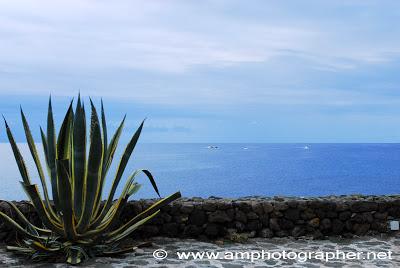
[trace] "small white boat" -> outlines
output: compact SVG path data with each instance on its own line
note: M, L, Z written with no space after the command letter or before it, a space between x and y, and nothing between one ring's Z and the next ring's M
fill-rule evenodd
M243 150L248 150L248 147L243 147Z
M309 150L310 148L308 146L304 146L303 149L305 150Z
M210 145L206 147L209 149L217 149L220 147L216 146Z

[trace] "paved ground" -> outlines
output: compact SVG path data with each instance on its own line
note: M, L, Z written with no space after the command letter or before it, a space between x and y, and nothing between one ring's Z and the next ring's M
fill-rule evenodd
M333 239L329 240L289 239L285 238L265 239L252 239L242 244L225 242L209 243L186 239L182 240L166 238L152 238L153 246L148 248L140 249L136 253L128 254L123 258L99 258L85 263L84 267L185 267L189 268L204 267L236 268L243 267L347 267L400 267L400 236L394 237L377 237L367 237L356 239ZM292 260L294 253L289 254L286 259L275 259L284 252L315 252L331 252L335 254L337 250L351 255L359 252L361 259L346 260L338 259L327 261L320 260L321 254L317 259L313 258L301 263L299 259ZM3 245L0 249L0 267L68 267L64 264L30 264L6 252ZM189 252L219 252L218 259L197 259L179 260L177 252ZM242 258L248 257L244 252L253 252L254 259L261 254L263 249L265 259L250 260ZM154 250L159 250L156 256L160 258L164 257L162 249L168 253L167 258L158 260L153 257ZM266 259L268 253L275 252L274 259ZM381 259L370 259L378 252L384 252L379 255ZM231 260L235 255L243 259ZM373 252L369 256L367 260L367 252ZM388 251L392 251L391 260Z

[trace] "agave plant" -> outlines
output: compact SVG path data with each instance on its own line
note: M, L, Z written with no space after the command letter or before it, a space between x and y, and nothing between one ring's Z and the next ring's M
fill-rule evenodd
M147 176L156 193L160 196L156 183L151 173L147 169L135 170L127 179L121 194L118 199L114 200L117 187L120 182L129 159L136 145L143 127L143 121L128 143L120 160L107 198L103 198L104 186L107 174L113 159L124 124L125 116L110 141L107 140L107 129L103 103L101 103L101 124L99 120L96 109L91 100L90 138L87 145L87 135L85 109L79 96L75 111L71 102L60 129L56 138L51 101L49 100L47 124L47 134L40 128L42 142L49 180L51 185L52 201L50 197L45 174L26 118L21 108L22 121L28 145L35 164L42 185L43 197L36 184L32 184L23 157L18 148L11 131L5 119L6 130L22 179L21 184L44 226L36 226L30 222L26 218L13 203L7 202L18 217L19 223L0 211L0 217L15 228L20 238L15 246L7 246L8 250L18 253L27 254L36 259L59 257L64 256L67 263L78 264L90 257L125 253L132 251L132 247L123 247L121 241L146 222L157 215L162 207L180 197L179 191L160 200L147 209L120 226L116 226L122 210L130 197L139 190L140 186L134 179L140 172Z

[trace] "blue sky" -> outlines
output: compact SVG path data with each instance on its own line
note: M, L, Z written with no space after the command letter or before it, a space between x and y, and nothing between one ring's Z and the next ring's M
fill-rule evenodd
M19 117L19 104L23 106L31 123L31 128L38 134L38 126L45 123L47 99L51 93L55 104L56 119L60 121L70 98L80 91L83 96L92 96L97 103L103 96L110 125L114 128L124 114L128 113L127 132L134 130L142 118L148 117L143 137L144 142L400 142L400 2L359 0L333 1L94 1L83 0L55 1L0 1L0 112L6 116L15 131L18 140L23 142L22 129ZM0 126L0 141L6 141L4 126Z

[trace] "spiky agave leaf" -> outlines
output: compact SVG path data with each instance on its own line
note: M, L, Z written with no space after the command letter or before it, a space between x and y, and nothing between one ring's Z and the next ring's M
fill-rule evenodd
M86 170L86 121L85 110L83 104L81 104L80 96L79 95L74 119L73 138L73 149L72 168L74 199L74 204L75 216L77 221L79 220L82 214L83 195L84 186L84 182Z
M115 192L118 186L123 174L130 157L136 145L140 135L143 127L144 121L143 121L135 133L126 147L124 152L119 163L115 177L110 190L109 195L103 208L99 216L95 219L94 224L95 225L102 221L110 207L111 207Z
M84 204L82 214L77 227L79 232L86 230L90 222L95 207L95 203L99 188L100 182L102 178L101 173L102 167L101 165L103 157L103 146L102 142L100 125L95 107L91 100L92 115L91 119L90 138L90 146L86 180L84 184Z
M3 201L5 202L12 208L17 215L18 219L24 224L37 234L48 235L46 236L51 235L51 231L39 227L29 222L29 221L22 212L18 209L16 205L11 202L7 201Z
M50 199L48 193L46 180L44 174L39 156L37 152L36 146L33 139L29 126L22 108L21 107L20 111L23 124L26 138L32 157L34 160L41 183L45 199L45 204L50 213L52 218L55 219L57 217L50 203Z
M21 153L15 141L12 133L6 120L3 115L3 117L4 121L8 138L17 164L19 170L24 183L29 184L31 184L27 168L25 162Z
M95 212L94 215L96 219L99 215L100 209L100 204L103 193L103 188L106 177L108 170L111 165L116 150L118 145L119 139L121 135L126 117L125 115L119 126L115 132L108 146L104 156L103 159L102 173L102 177L99 190L99 195L97 196ZM104 122L104 126L106 126L105 124Z
M47 166L51 181L52 189L52 195L55 206L57 208L59 207L59 203L57 185L57 175L56 164L57 154L56 133L54 123L51 98L49 98L48 108L47 123L47 137L46 148L45 153L46 151L46 155Z
M47 168L50 179L54 208L51 202L46 183L45 177L25 114L21 111L21 115L29 148L37 169L44 193L43 201L37 186L31 183L25 163L8 125L5 120L7 133L22 179L21 184L45 227L36 226L30 223L14 204L10 205L25 228L7 215L0 211L0 217L16 229L25 239L16 246L9 246L7 249L18 253L30 254L32 258L39 259L65 254L66 262L73 264L79 264L88 257L121 254L132 250L118 247L121 240L159 213L160 209L180 196L179 192L159 201L121 226L115 228L123 209L129 198L140 189L140 185L135 181L135 177L142 172L149 180L156 193L160 196L158 188L150 171L143 169L137 170L128 177L122 192L117 200L113 201L117 187L121 181L123 174L141 133L144 121L140 125L126 147L120 160L112 185L105 203L101 205L103 189L109 168L113 160L125 120L125 116L108 144L106 120L103 103L101 101L101 124L97 114L96 109L91 101L91 110L89 150L86 156L86 123L84 106L79 95L75 112L71 103L65 116L57 138L55 132L51 100L49 102L46 134L40 127L40 131Z

